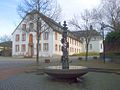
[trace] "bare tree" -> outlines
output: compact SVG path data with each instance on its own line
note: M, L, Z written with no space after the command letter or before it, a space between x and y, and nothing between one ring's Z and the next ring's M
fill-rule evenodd
M11 37L12 36L4 35L0 37L0 42L2 42L11 41Z
M29 13L29 15L35 14L30 12L35 11L37 15L36 24L36 30L35 30L37 34L37 54L36 61L38 65L39 62L39 48L40 34L49 29L49 26L48 26L44 23L41 21L40 14L43 14L49 17L50 18L55 19L53 20L58 20L60 15L61 10L60 7L59 5L58 7L56 0L24 0L24 2L22 2L23 4L18 5L18 12L20 16L23 16ZM47 27L43 29L42 29L43 27Z
M82 29L83 31L83 36L85 43L86 47L85 45L86 53L85 58L87 62L88 56L88 51L89 43L93 35L93 29L92 24L94 24L93 21L93 16L91 12L87 10L86 10L81 14L81 18L83 22L81 24L75 16L70 22L70 24L74 26L76 28L81 31Z
M104 44L105 44L105 33L103 32L107 31L107 32L111 31L120 32L120 6L119 2L120 4L120 0L102 0L99 6L100 7L97 7L95 12L94 15L95 19L94 17L96 23L95 23L98 29L99 27L99 30L102 30L100 31L103 38L103 59L105 64L105 48L106 48Z
M102 0L102 2L101 2L99 7L97 9L96 14L97 18L96 16L96 22L100 22L99 23L101 26L104 21L104 27L107 28L105 27L109 28L110 32L111 30L114 31L120 32L120 3L119 5L120 1L120 0Z

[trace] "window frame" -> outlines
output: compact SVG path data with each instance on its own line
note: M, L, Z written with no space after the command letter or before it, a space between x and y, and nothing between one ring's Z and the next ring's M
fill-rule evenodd
M49 32L44 32L43 36L44 40L48 40L49 38Z
M25 52L26 50L26 44L22 44L21 47L21 52Z
M22 41L26 41L26 34L24 32L22 35Z
M15 45L15 52L19 52L20 48L19 45Z
M43 43L43 51L49 51L49 44L47 43Z
M26 30L26 24L22 24L22 30Z
M18 34L16 34L15 39L16 42L20 41L20 35Z

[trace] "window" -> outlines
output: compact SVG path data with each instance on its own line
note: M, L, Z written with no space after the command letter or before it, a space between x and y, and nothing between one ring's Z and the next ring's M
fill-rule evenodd
M26 50L26 45L24 44L22 44L21 49L22 52L25 52Z
M15 48L15 52L19 52L19 45L16 45Z
M26 30L26 24L22 24L22 30Z
M92 50L92 44L90 44L90 50Z
M16 41L19 41L20 37L18 33L16 36Z
M59 39L57 38L58 36L56 31L55 34L55 40Z
M29 43L33 43L33 35L31 33L29 36Z
M22 41L25 41L26 39L26 34L22 34Z
M48 32L44 32L44 40L48 40L49 34Z
M32 31L33 31L34 27L34 25L35 24L31 23L29 25L29 30Z
M57 51L57 47L58 47L56 43L55 45L55 51Z
M34 20L34 15L30 15L29 18L29 20Z
M48 48L48 43L44 43L43 45L43 49L44 51L48 51L49 47Z

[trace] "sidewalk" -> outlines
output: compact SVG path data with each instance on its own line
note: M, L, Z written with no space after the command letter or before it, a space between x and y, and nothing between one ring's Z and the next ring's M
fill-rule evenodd
M31 71L35 68L27 67L21 67L17 68L12 68L8 69L0 70L0 80L4 80L18 74L23 73L29 71Z
M31 65L30 63L29 65L22 67L13 68L2 70L0 70L0 79L5 79L15 75L18 74L25 72L29 72L37 70L42 71L38 73L43 73L43 68L48 66L55 65L61 65L60 58L48 58L52 61L49 63L45 63L44 59L46 58L40 58L39 66L38 66L34 64ZM73 61L69 64L72 65L76 65L80 66L79 65L88 67L90 71L95 71L102 72L100 71L105 72L112 72L119 73L120 71L120 64L117 64L109 62L103 63L102 61L94 60L87 61L81 60L82 61L77 60L71 60ZM21 60L35 60L35 58L29 58L31 59L27 58L23 59L25 58L19 58L20 61ZM14 61L18 60L19 59L13 58L6 57L6 60L16 60ZM0 57L0 59L2 58L4 57ZM71 58L73 59L73 57Z

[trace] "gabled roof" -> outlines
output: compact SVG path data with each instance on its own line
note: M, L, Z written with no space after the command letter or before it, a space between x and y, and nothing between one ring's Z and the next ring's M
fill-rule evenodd
M3 47L12 47L12 41L8 41L0 43L0 46Z
M61 33L63 32L63 26L62 26L58 23L56 22L52 19L41 13L39 13L41 19L49 25L53 30L58 32ZM79 41L80 41L79 37L78 37L71 32L72 31L67 30L68 34L68 36L73 38ZM26 17L28 15L32 14L36 14L37 12L38 11L34 10L32 12L27 14L20 23L17 27L12 34L16 31L19 26L23 21ZM58 28L56 30L56 25ZM60 29L59 30L59 28L60 28ZM81 40L81 42L82 42L82 41Z
M60 25L60 24L56 22L52 19L48 17L41 13L40 12L40 17L50 26L53 30L61 33L63 32L63 26ZM67 30L68 34L68 36L73 38L79 41L80 41L80 38L72 33L70 30ZM62 29L56 29L55 26L59 27L60 28Z
M85 33L92 33L90 34L94 37L95 36L101 36L100 33L95 30L85 30L83 31L72 31L72 33L76 35L78 37L83 37L87 34Z
M14 34L14 33L24 20L26 17L26 15L20 22L13 32L12 35Z

